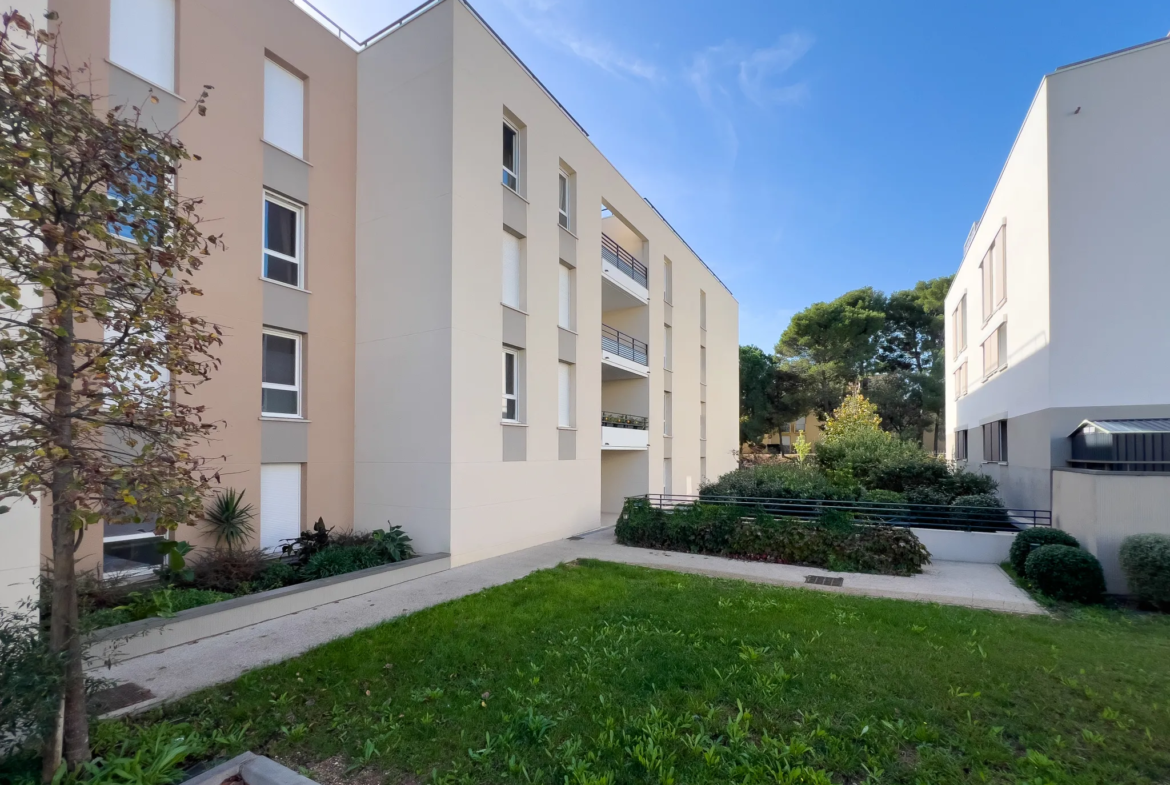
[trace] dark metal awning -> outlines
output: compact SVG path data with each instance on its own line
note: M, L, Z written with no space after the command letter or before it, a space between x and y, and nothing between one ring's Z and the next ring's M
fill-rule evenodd
M1086 419L1074 430L1071 436L1086 429L1086 426L1091 426L1093 432L1113 434L1143 434L1170 433L1170 418L1154 418L1150 419Z

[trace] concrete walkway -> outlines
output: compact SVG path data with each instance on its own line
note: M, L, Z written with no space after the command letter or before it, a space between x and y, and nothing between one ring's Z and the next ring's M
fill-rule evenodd
M1027 614L1044 612L995 565L937 561L918 576L902 577L833 572L814 568L740 561L715 557L624 547L615 543L612 529L604 529L573 540L563 540L433 574L387 588L119 663L99 675L121 682L131 682L151 690L157 698L116 713L132 712L231 680L252 669L294 657L314 647L393 618L521 578L533 572L581 557L668 570L852 594L932 602ZM804 583L807 574L844 578L842 587L812 586Z

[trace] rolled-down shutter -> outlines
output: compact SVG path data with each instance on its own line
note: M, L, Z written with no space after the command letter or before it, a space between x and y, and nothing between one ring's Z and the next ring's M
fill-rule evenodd
M265 549L279 548L282 540L298 537L301 530L301 464L292 463L288 464L265 464L261 466L261 547Z

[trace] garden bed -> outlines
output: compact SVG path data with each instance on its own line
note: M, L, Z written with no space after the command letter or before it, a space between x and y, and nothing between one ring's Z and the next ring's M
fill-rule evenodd
M450 568L450 555L444 553L413 557L403 561L237 597L185 610L168 617L153 617L97 630L89 637L87 654L91 662L98 664L140 656L333 602L377 590Z

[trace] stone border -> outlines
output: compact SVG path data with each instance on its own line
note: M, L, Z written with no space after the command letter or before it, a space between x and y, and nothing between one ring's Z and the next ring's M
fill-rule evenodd
M87 642L87 655L93 668L103 666L111 662L134 658L330 603L378 590L450 568L450 554L440 553L417 557L404 561L235 598L183 611L169 618L155 617L94 631Z
M224 780L237 774L242 776L248 785L317 785L317 783L281 765L269 758L246 752L216 767L183 782L182 785L221 785Z

